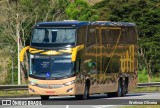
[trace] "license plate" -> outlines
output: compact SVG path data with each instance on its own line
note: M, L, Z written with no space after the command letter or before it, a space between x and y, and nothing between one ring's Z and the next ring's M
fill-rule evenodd
M50 95L54 94L54 91L46 91L47 96L48 95Z

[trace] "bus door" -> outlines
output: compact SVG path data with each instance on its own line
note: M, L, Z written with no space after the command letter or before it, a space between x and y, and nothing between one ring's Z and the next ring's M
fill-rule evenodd
M94 26L92 25L93 26L88 26L88 34L87 32L88 36L87 34L86 48L85 63L87 67L86 66L87 71L89 74L91 84L90 88L90 92L91 94L93 93L97 93L98 88L97 87L97 70L96 55L96 35L95 31L96 33L95 29L96 30Z
M104 83L104 79L103 64L103 53L104 47L102 43L101 29L100 25L99 28L97 25L96 30L96 38L97 36L96 45L96 56L97 70L97 83L98 91L99 93L104 92L104 87L103 89Z

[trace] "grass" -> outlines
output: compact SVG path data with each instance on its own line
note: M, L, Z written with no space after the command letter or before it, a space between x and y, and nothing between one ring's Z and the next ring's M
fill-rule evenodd
M1 90L0 92L0 96L25 96L29 95L28 92L28 90L15 90L7 91L3 90L5 91Z
M138 72L138 83L144 83L148 82L148 78L146 69L142 69L144 70ZM158 74L153 75L151 79L151 82L160 82L160 73L156 73Z
M134 93L147 92L160 92L160 87L139 87L138 89L138 87L132 91L128 92L130 93Z
M145 69L143 69L143 70L138 72L138 82L141 83L148 82L148 80L147 73Z

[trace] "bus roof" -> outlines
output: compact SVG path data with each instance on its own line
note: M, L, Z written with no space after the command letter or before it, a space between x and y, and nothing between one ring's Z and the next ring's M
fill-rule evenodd
M41 22L35 25L35 27L78 27L86 25L97 25L112 26L137 26L133 23L127 22L117 22L103 21L88 22L86 21L57 21L55 22Z
M57 21L55 22L41 22L35 25L35 27L58 27L56 26L60 27L64 27L62 26L69 27L74 27L88 25L89 23L90 22L80 21Z
M98 21L96 22L92 22L92 25L99 25L112 26L137 26L133 23L127 22L116 22L104 21L100 22Z

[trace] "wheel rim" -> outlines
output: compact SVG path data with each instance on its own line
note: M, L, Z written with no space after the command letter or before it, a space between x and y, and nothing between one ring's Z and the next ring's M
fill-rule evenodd
M88 97L88 87L86 85L84 95L84 99L87 99Z
M118 96L121 96L122 88L121 90L121 85L119 83L118 90Z

